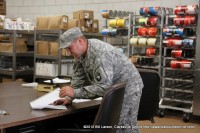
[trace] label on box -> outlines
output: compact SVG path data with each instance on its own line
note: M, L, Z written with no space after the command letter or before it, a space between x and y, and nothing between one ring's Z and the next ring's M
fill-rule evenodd
M167 40L163 40L163 43L169 43L169 41Z
M191 63L187 64L183 64L183 66L182 64L183 68L191 68Z
M181 45L182 41L183 40L174 40L174 44L177 45Z
M85 13L85 18L89 18L89 13Z
M66 23L67 23L67 18L63 18L63 22Z
M97 23L94 23L93 26L95 28L97 28Z

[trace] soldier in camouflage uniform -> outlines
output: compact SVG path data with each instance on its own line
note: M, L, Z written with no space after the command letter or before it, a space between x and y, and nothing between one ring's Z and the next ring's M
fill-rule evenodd
M105 42L95 39L86 39L83 35L79 28L73 28L60 35L61 43L60 48L65 48L75 57L76 61L74 67L73 76L71 82L71 86L62 87L59 96L65 99L60 99L54 102L56 104L61 104L65 105L71 103L72 98L87 98L93 99L98 97L102 97L107 89L113 85L119 82L126 82L126 87L125 94L123 102L119 125L121 128L117 129L117 133L137 133L139 132L136 126L137 124L137 117L140 99L143 87L143 83L138 71L128 58L119 50L111 45ZM124 128L125 126L130 128Z

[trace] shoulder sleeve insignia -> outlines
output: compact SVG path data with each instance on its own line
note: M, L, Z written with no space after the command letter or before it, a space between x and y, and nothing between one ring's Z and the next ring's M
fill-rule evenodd
M100 65L97 67L96 68L93 72L95 82L101 82L101 83L105 82L106 76L106 74L102 66Z
M96 72L95 77L95 78L98 82L101 81L101 76L99 72Z

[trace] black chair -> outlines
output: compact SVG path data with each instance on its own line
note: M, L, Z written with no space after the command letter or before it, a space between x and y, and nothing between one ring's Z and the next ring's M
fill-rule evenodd
M101 128L104 126L110 126L114 127L114 125L117 125L119 121L122 105L124 96L125 88L125 83L119 83L115 85L114 85L106 91L106 92L102 100L101 104L99 108L93 124L94 126L94 128L86 129L59 129L54 133L80 133L78 132L85 133L114 133L116 132L116 128ZM99 127L100 126L102 127Z
M150 120L153 124L154 122L154 116L156 115L159 105L159 95L160 81L160 77L157 71L153 70L145 69L138 69L139 72L141 76L143 81L144 87L142 91L138 113L138 121L143 120Z

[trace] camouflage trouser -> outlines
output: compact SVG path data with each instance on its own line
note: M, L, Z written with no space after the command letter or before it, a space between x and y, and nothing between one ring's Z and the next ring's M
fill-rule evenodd
M137 117L139 105L141 95L142 91L141 87L137 86L136 87L134 82L130 82L126 84L126 89L123 103L122 108L121 114L120 116L120 120L118 124L117 133L139 133L139 130L137 126Z

